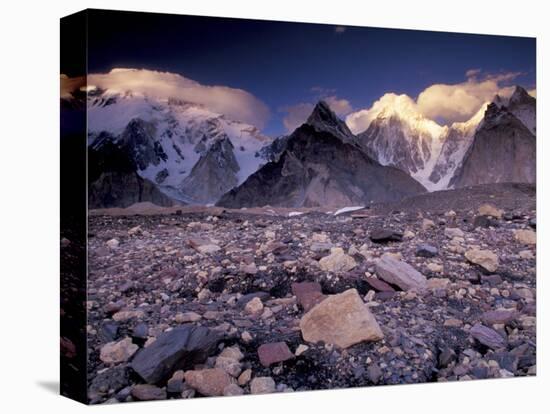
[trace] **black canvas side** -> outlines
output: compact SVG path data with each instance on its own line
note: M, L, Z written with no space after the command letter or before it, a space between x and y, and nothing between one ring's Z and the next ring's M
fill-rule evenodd
M84 11L62 18L60 22L60 69L61 77L60 136L60 210L61 216L60 279L60 332L61 336L60 375L60 391L62 395L83 403L87 403L87 390L86 295L87 273L87 200L86 111L85 89L80 88L86 85L87 63L87 12ZM79 85L68 95L66 77L79 78Z

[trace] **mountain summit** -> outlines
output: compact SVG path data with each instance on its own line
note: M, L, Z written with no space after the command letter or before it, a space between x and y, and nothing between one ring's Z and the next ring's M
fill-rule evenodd
M425 188L404 172L396 168L383 166L368 156L354 140L354 136L345 125L324 102L320 102L306 122L287 137L285 149L275 161L266 164L248 178L244 183L225 194L217 204L224 207L236 208L268 205L290 207L313 207L320 206L339 207L385 201L395 201L407 196L425 192Z
M338 118L338 117L324 100L320 100L316 105L305 123L311 126L316 130L320 132L323 131L328 132L340 138L345 142L355 142L355 137L348 127L345 122Z

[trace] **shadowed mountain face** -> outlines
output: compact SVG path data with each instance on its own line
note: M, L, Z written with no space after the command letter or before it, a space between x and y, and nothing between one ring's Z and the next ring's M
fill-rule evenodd
M181 189L186 195L196 203L200 203L205 204L214 202L220 198L223 194L238 184L238 173L240 168L234 154L234 147L228 137L225 136L212 144L206 152L195 165L189 175L184 179Z
M451 186L455 188L481 184L510 182L535 183L536 179L536 139L525 124L514 115L504 106L499 107L497 104L493 103L488 106L482 125L478 128L471 146L465 156L462 164L457 170L450 182Z
M88 179L88 208L126 207L139 202L148 201L161 206L173 206L172 200L161 192L152 182L139 176L134 160L122 149L108 140L98 148L88 148L88 166L89 170Z
M376 201L393 201L407 196L425 192L425 188L405 173L393 167L384 167L369 157L356 145L343 142L342 137L334 134L327 129L307 123L297 129L288 139L286 148L277 161L266 164L250 177L240 186L230 191L221 198L217 205L236 208L248 206L261 206L266 205L296 207L330 206L332 207L365 204ZM318 105L314 112L320 110L325 114L325 108Z

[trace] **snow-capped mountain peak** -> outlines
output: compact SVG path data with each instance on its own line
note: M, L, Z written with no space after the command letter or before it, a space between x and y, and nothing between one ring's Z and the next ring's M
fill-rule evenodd
M230 173L235 175L235 180L226 180L225 184L234 183L240 184L266 161L259 151L273 140L264 135L253 125L233 120L198 103L189 102L179 98L150 96L140 91L93 88L88 91L87 97L88 119L88 141L90 145L99 145L98 139L105 140L106 135L118 145L126 148L138 162L140 176L157 184L161 190L174 199L190 202L214 202L214 198L196 199L185 194L182 184L202 157L208 153L213 157L210 148L219 140L229 140L238 168L232 168ZM228 146L217 146L213 149L223 148L226 153Z

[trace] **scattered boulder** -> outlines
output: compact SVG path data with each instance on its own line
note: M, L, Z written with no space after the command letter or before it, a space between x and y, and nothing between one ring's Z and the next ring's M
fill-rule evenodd
M496 310L488 311L482 314L481 319L484 323L488 325L501 324L508 324L513 321L517 316L517 312L514 310L498 309Z
M366 279L367 284L371 287L378 292L395 292L395 289L390 285L382 280L379 279L374 277L370 277Z
M294 354L290 350L285 342L276 342L274 343L270 343L262 344L258 349L258 354L260 361L261 365L268 367L268 366L294 358Z
M184 371L182 370L177 370L168 381L166 387L166 391L171 394L179 394L183 391Z
M450 239L452 239L456 237L464 237L464 233L460 228L452 227L446 227L444 231L445 236L449 238Z
M261 394L274 393L276 390L276 385L274 380L270 377L257 377L251 380L250 388L251 394Z
M224 389L236 381L222 369L218 368L210 368L208 369L186 371L184 375L185 383L200 393L205 396L220 396L224 395Z
M435 228L436 226L435 222L432 220L424 218L422 221L422 230L426 231L432 228Z
M127 337L120 341L116 342L110 342L106 344L101 348L100 353L100 358L104 363L109 364L115 364L127 361L137 351L139 347L133 343L131 338Z
M134 358L131 364L131 368L142 378L148 383L154 384L167 379L175 370L185 368L204 361L216 348L220 338L218 333L205 327L190 325L184 325L163 333L150 345L139 352Z
M301 318L300 327L304 340L311 342L317 342L322 341L326 343L334 344L341 348L346 348L360 342L381 340L384 336L375 318L361 299L356 289L350 289L342 293L330 296L315 306Z
M224 396L235 396L242 395L244 394L244 390L238 385L234 383L230 384L224 388L223 393Z
M177 313L175 316L175 320L176 322L181 324L186 323L191 323L199 321L202 317L202 316L195 312L187 312L183 313Z
M371 232L369 237L372 242L377 243L400 242L403 238L403 233L394 230L388 229L384 229L376 229Z
M224 370L230 375L234 377L238 377L242 370L242 364L239 362L245 357L238 347L239 346L232 346L224 349L217 358L215 366Z
M490 204L482 204L478 209L478 213L483 216L489 216L500 219L505 211L499 209L496 207Z
M153 385L147 384L139 384L132 387L131 393L132 397L139 401L162 400L166 399L167 395L166 390L160 388Z
M535 245L536 243L536 233L532 230L525 229L521 229L519 230L515 230L514 232L514 236L517 241L523 244L530 245Z
M344 253L343 248L335 247L331 249L331 254L320 259L319 261L319 265L322 270L329 272L340 273L349 271L355 268L357 265L356 261L350 256Z
M246 312L252 315L257 315L261 314L264 308L264 306L262 300L258 297L254 297L247 303L246 304L244 308L245 312Z
M495 220L488 216L479 215L475 217L473 221L473 225L474 229L479 227L483 228L496 227L498 226L498 221Z
M388 254L384 254L377 262L375 268L377 276L390 284L395 285L404 290L415 290L422 291L427 288L427 281L426 277L416 270L406 262L399 260Z
M125 311L120 311L113 314L112 318L114 321L121 322L127 321L131 319L140 319L144 317L145 315L144 311L138 310L127 310Z
M110 249L116 249L119 247L120 243L118 239L117 239L114 238L107 241L106 244Z
M210 254L220 251L221 247L213 243L209 240L203 239L196 237L187 239L187 244L197 251L202 254Z
M494 272L498 269L499 263L499 259L497 255L491 251L474 248L466 251L465 256L468 261L472 263L480 266L489 272Z
M442 273L443 271L443 266L440 264L435 263L431 262L432 263L428 263L427 267L431 272L438 273Z
M486 346L493 349L497 349L502 348L506 346L506 340L496 331L481 324L476 324L470 329L470 333L477 341Z
M296 297L298 304L306 311L310 310L313 306L325 298L326 297L322 293L320 284L316 282L303 282L299 283L292 283L291 288L292 292Z
M426 243L422 243L417 246L416 251L416 256L428 258L435 257L438 253L438 249L435 247Z
M448 367L451 363L455 361L457 356L454 350L450 348L447 347L442 350L441 351L438 358L438 367L440 368L444 368Z

